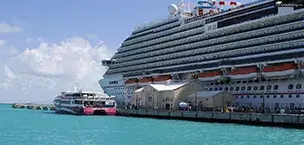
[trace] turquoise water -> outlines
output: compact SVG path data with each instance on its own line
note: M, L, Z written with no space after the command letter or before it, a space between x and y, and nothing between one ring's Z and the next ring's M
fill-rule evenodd
M148 119L107 116L83 116L61 115L54 114L50 112L46 112L34 110L20 109L12 109L10 105L0 105L0 112L1 116L0 123L0 145L89 145L299 145L304 144L304 130L261 127L250 126L230 124L205 123L181 121Z

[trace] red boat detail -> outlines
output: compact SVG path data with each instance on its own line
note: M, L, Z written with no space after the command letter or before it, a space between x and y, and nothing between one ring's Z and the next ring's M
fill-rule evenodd
M154 82L161 82L168 81L172 79L172 76L170 75L159 75L155 77L154 76L154 80L153 78Z
M265 77L278 77L289 76L297 74L298 65L294 63L282 63L284 64L280 63L282 64L270 64L264 67L262 74Z
M223 76L223 72L219 70L214 70L212 71L208 71L200 73L198 75L199 80L206 81L211 81L218 80Z
M140 81L137 83L143 84L152 83L153 81L153 77L144 77L138 80Z
M256 66L245 66L247 67L242 67L236 68L229 72L228 74L231 79L243 79L247 78L245 79L253 78L257 77L257 76L259 72L259 68Z

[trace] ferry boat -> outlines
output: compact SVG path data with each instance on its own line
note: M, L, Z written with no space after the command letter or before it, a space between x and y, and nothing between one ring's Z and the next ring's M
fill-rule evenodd
M58 96L54 99L55 113L62 114L84 115L115 115L117 110L116 109L116 104L115 97L109 96L105 96L105 94L101 92L93 92L78 90L78 87L74 87L74 90L72 90L61 92L61 95Z
M163 19L154 21L135 28L131 35L127 38L111 59L101 61L108 68L99 83L107 95L115 95L118 104L123 104L135 96L133 91L150 83L173 83L197 80L207 89L211 91L227 91L233 93L237 99L237 105L253 105L260 106L262 101L267 105L273 106L304 107L304 34L304 13L303 4L298 2L285 4L274 0L259 0L244 4L234 1L200 0L196 3L191 5L182 1L176 4L172 4L168 6L169 16Z

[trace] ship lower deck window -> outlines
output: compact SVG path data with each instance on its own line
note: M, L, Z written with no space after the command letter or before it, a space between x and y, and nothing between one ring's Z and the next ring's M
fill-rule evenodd
M241 89L243 92L245 90L245 86L242 86Z
M254 98L257 98L257 96L254 96Z
M278 85L274 85L273 89L276 90L278 90Z
M247 91L251 91L252 87L250 86L248 86L247 89Z
M226 88L223 90L228 91L228 87L224 87Z
M290 98L292 98L292 95L287 96Z
M280 98L284 98L284 95L281 95Z
M233 91L234 89L234 87L230 87L230 91Z
M273 98L277 98L276 94L275 96L274 94Z
M260 86L260 90L264 90L264 86Z
M236 86L235 91L239 91L239 89L241 88L237 87Z
M253 90L254 88L254 90L258 90L258 86L254 86Z
M300 95L296 95L296 98L300 98Z
M268 98L270 98L269 94L267 97Z
M296 89L301 89L302 85L301 84L297 84L296 87Z
M293 89L293 84L290 84L288 87L288 89Z
M271 90L272 86L270 85L268 85L267 88L267 90Z

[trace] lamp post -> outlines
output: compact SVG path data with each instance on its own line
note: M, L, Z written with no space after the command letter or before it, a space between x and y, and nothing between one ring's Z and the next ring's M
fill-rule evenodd
M264 115L265 111L265 95L263 91L262 93L262 112Z

